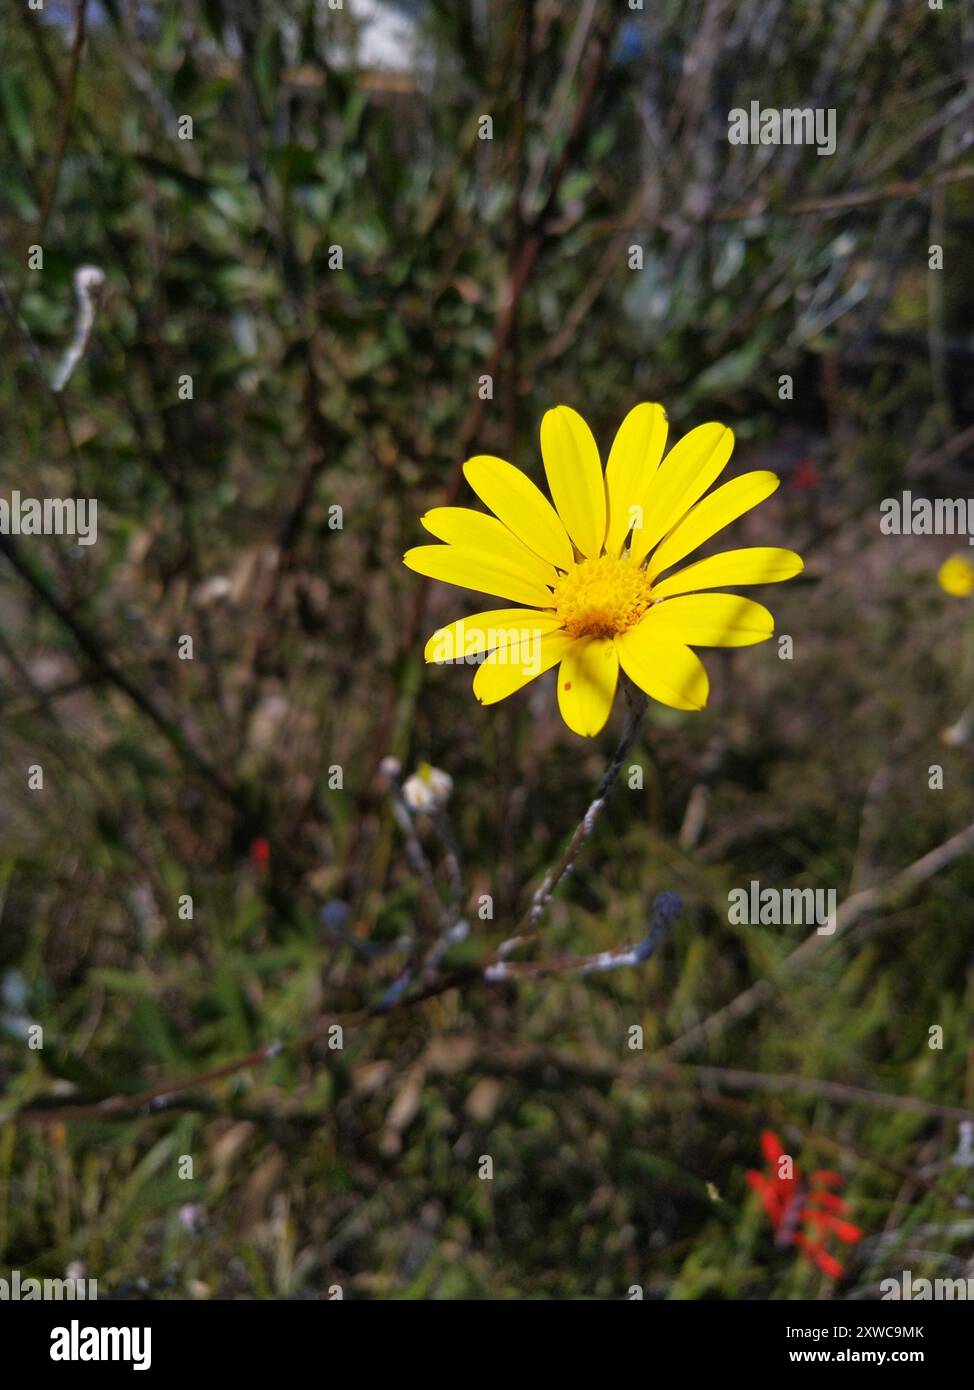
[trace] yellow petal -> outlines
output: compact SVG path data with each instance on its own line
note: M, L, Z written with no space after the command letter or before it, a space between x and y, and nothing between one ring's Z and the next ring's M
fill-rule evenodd
M543 607L551 605L552 593L542 584L516 567L486 553L448 545L428 545L413 548L404 555L403 562L411 569L430 578L480 592L498 595L516 602Z
M583 736L595 736L604 726L612 706L618 678L619 662L613 638L587 637L576 641L563 657L558 675L558 703L565 723L576 733Z
M564 405L545 412L541 426L541 450L551 496L566 529L583 556L596 557L601 553L606 527L606 506L605 485L596 441L584 419L574 410Z
M553 566L530 550L504 525L494 517L470 509L457 507L439 507L429 511L420 520L425 529L440 540L463 548L484 552L546 585L555 583L559 573Z
M734 439L732 431L719 423L708 423L695 428L677 442L664 460L655 476L648 509L641 529L634 530L631 551L638 564L649 551L683 516L711 485L726 465L732 452Z
M605 474L608 515L605 549L607 554L618 555L633 523L633 506L642 509L637 515L645 518L648 511L652 482L661 461L668 431L667 417L661 404L641 403L631 410L620 425L611 448Z
M572 565L574 558L571 543L563 525L551 503L527 476L508 462L492 456L482 455L469 459L463 466L463 472L471 488L490 510L528 547L548 562L564 570Z
M527 655L523 649L501 648L492 652L478 668L473 681L473 692L482 704L492 704L507 697L561 661L565 654L577 640L561 630L542 636L536 650Z
M780 480L774 473L767 471L755 471L743 475L723 485L693 507L656 549L651 557L647 570L650 579L672 566L722 529L770 496L779 486Z
M523 645L539 641L541 637L559 628L559 618L554 614L528 608L514 608L488 611L463 618L439 629L431 635L423 652L426 662L442 663L472 657L497 648L506 647L519 642Z
M754 547L725 552L704 559L693 564L653 586L653 596L658 599L672 595L736 585L782 582L800 573L804 567L801 557L791 550L772 547Z
M738 595L700 594L671 598L651 607L638 626L665 640L691 646L746 646L765 640L773 635L774 626L772 614L760 604Z
M615 642L622 669L636 685L654 699L673 708L699 711L705 707L709 692L709 682L706 670L698 657L687 647L669 638L656 636L644 621L616 637Z

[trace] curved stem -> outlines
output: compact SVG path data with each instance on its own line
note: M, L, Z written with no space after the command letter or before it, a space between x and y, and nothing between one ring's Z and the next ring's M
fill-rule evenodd
M553 867L549 869L537 890L514 935L502 943L498 953L501 958L506 957L533 934L558 884L571 870L582 849L590 837L600 815L606 798L639 734L646 710L646 696L627 681L624 685L627 708L625 726L613 757L600 780L594 796L561 857Z

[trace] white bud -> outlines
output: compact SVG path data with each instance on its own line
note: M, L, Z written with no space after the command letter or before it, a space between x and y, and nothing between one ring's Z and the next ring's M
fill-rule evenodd
M431 813L445 805L452 791L452 780L447 773L426 763L421 763L417 771L408 778L403 786L403 797L409 809L415 812Z

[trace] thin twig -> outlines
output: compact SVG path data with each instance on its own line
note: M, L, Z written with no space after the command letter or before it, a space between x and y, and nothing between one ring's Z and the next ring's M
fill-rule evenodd
M634 945L628 945L582 957L570 956L530 962L513 962L500 958L485 970L485 979L493 983L520 978L539 978L558 973L577 973L582 975L604 972L643 964L653 954L664 938L670 926L682 913L682 901L677 893L663 892L656 896L647 936Z
M53 150L50 171L29 245L40 245L55 198L73 117L75 95L81 54L85 39L87 0L76 0L74 33L69 58L68 74L62 90L58 129ZM13 297L14 317L18 315L27 280L26 262Z
M105 654L104 644L94 631L64 604L43 573L28 561L14 538L0 533L0 551L35 594L71 635L98 675L121 691L159 730L175 750L206 780L212 783L226 798L236 805L237 793L218 768L199 750L184 730L161 710L154 697L134 683L130 677Z
M769 214L780 215L802 215L810 213L839 211L886 201L923 195L940 186L974 178L974 167L970 165L917 178L898 180L881 188L850 191L846 193L800 199L778 206L771 205L764 196L747 203L710 214L700 220L722 223L755 218Z
M0 308L14 333L20 340L29 364L44 392L50 396L55 406L74 466L79 494L85 491L83 461L75 439L70 419L62 394L51 384L45 371L38 347L29 329L17 312L14 300L9 293L6 283L0 274Z
M410 810L405 801L399 781L400 768L397 759L388 758L383 761L380 769L388 779L390 799L394 818L402 835L408 861L415 875L425 889L432 915L442 930L448 930L454 925L454 918L448 911L440 896L433 869L420 842Z
M51 385L54 392L62 392L84 354L94 325L97 297L105 279L104 273L98 266L82 265L76 269L73 279L77 303L75 327L72 337L52 378Z
M118 1094L95 1101L51 1104L42 1099L0 1120L16 1124L43 1124L84 1119L122 1118L168 1106L175 1095L229 1078L245 1070L265 1066L287 1050L306 1051L330 1035L332 1028L350 1029L382 1017L399 1008L411 1008L434 997L469 984L499 984L520 975L534 976L568 973L587 974L643 964L661 942L669 926L683 908L678 895L664 892L657 897L649 932L642 942L586 957L570 957L516 968L495 956L483 964L467 967L432 979L410 994L405 987L388 989L376 1004L356 1011L323 1016L306 1034L287 1042L276 1039L230 1061L189 1076L155 1085L135 1094Z
M646 697L627 683L624 687L627 700L627 712L623 733L612 759L599 782L595 795L578 825L560 859L545 875L514 935L501 945L499 953L502 959L534 935L538 923L562 878L570 872L582 849L590 837L601 813L605 800L638 736L646 710Z
M718 1011L673 1041L660 1055L665 1058L682 1058L696 1050L699 1045L713 1041L734 1024L749 1016L774 997L776 988L803 970L830 944L849 931L863 916L897 900L903 893L934 876L963 855L974 850L974 822L950 839L911 864L888 881L852 894L841 903L835 915L833 933L811 935L788 955L775 970L774 982L762 978Z

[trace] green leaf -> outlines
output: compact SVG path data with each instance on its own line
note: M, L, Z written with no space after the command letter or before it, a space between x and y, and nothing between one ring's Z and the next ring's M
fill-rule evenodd
M33 128L19 78L9 69L0 72L0 113L22 159L29 160L34 150Z

